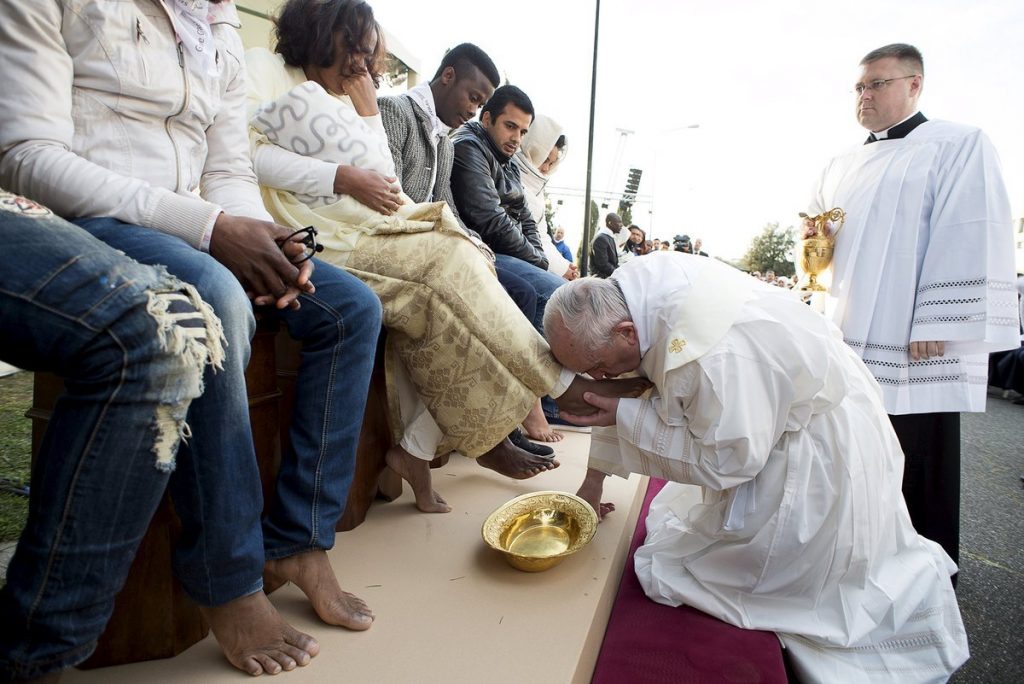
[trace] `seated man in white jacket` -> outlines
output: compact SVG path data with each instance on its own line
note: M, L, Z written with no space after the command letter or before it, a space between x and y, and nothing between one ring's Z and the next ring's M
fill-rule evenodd
M0 4L0 71L8 75L0 108L0 186L42 202L96 238L140 262L192 284L221 320L226 343L222 370L204 372L204 394L192 402L169 488L184 529L174 556L174 570L186 593L198 604L231 663L249 674L275 673L307 664L320 648L315 640L286 624L263 593L263 574L298 585L324 622L360 630L370 628L374 615L361 600L341 590L327 557L354 473L356 449L381 320L380 300L356 278L310 257L300 235L271 221L261 202L248 150L245 77L235 4L199 1L7 0ZM94 563L85 582L56 575L47 585L55 599L18 587L16 611L1 620L17 629L17 677L36 676L81 662L95 648L128 565ZM250 426L244 374L255 326L253 303L303 343L289 448L283 452L273 501L265 512ZM70 563L43 544L19 548L20 577L69 569ZM101 596L85 591L98 577L105 579ZM108 535L78 540L88 548L102 544ZM102 275L117 298L117 273Z
M635 371L655 384L649 398L610 399L586 393L598 414L567 417L578 423L613 428L593 439L589 471L579 493L603 515L612 508L599 502L606 474L644 473L671 481L652 503L646 543L636 552L636 572L649 598L667 605L687 604L739 627L776 631L785 644L801 681L841 681L942 682L968 658L966 636L949 576L957 568L939 545L915 533L900 491L903 457L870 372L844 343L838 329L787 292L762 284L719 262L684 254L658 254L631 261L606 280L585 278L560 288L548 303L544 322L553 353L566 367L601 379Z

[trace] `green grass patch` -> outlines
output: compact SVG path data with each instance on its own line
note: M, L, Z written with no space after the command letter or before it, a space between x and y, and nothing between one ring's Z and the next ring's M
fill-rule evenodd
M16 486L27 486L30 478L31 436L31 422L25 415L32 402L33 373L21 372L0 379L0 482ZM17 540L24 526L28 511L28 498L0 490L0 542Z

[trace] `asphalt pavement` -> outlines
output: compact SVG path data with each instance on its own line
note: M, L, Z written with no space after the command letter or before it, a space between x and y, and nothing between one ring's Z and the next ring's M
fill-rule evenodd
M1002 397L1002 392L990 388L986 413L962 414L961 547L957 595L968 634L971 658L950 681L956 683L1024 683L1024 489L1021 478L1024 474L1024 406Z

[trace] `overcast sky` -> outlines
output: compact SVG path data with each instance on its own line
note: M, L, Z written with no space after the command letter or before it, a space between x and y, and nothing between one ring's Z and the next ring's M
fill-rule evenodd
M929 118L954 120L983 127L999 151L1015 217L1024 216L1024 2L1017 0L833 0L812 2L800 0L604 0L601 4L593 189L621 192L630 166L644 169L639 194L653 197L653 203L634 206L634 221L661 239L680 233L703 237L706 251L719 256L738 257L768 221L791 226L808 201L814 179L831 156L862 141L866 134L855 121L853 88L860 58L869 50L891 42L910 42L923 51L926 73L921 109ZM489 53L508 80L528 92L536 108L564 125L571 150L550 185L581 189L585 186L594 12L594 3L582 0L521 0L511 4L446 0L380 0L372 3L378 20L420 59L420 71L429 79L446 49L460 42L474 42ZM565 199L555 219L565 227L574 248L582 231L582 200ZM631 130L617 156L623 137L616 129Z

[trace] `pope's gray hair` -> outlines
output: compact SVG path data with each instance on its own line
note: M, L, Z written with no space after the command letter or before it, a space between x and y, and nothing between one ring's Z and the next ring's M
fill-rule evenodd
M588 277L571 281L555 290L545 307L544 322L545 331L554 321L559 320L578 344L583 348L590 351L604 347L611 343L613 329L618 323L632 320L623 294L616 280Z

